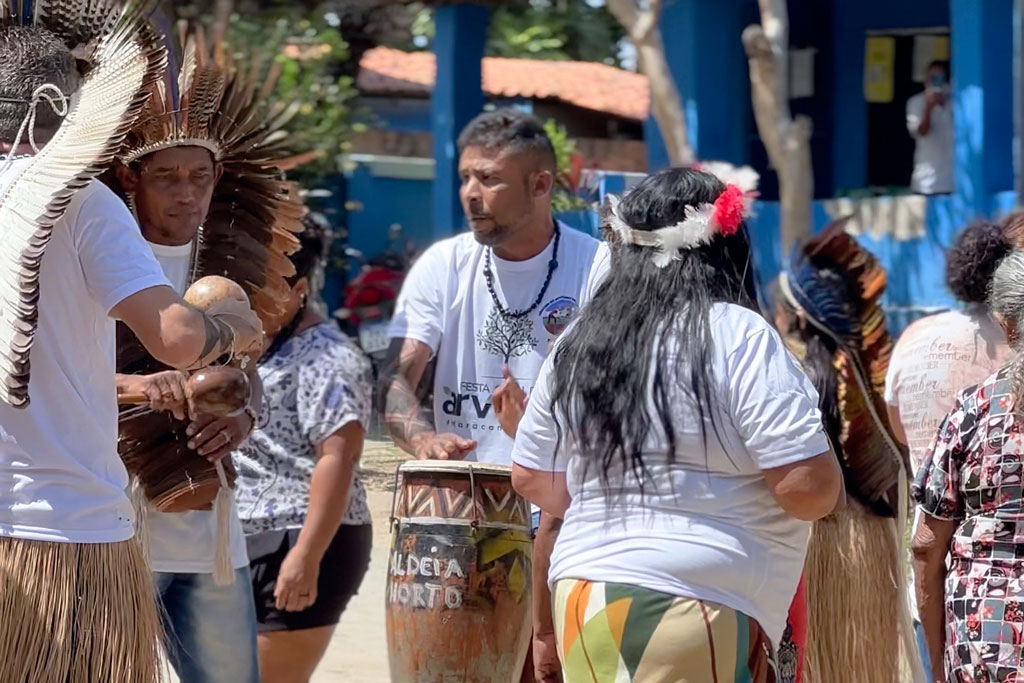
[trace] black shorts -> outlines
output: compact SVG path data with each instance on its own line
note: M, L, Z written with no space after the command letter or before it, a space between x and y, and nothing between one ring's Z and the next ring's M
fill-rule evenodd
M255 603L258 632L302 630L337 624L350 599L356 594L369 565L373 534L371 525L342 525L328 547L320 564L316 601L307 609L295 612L280 611L275 608L274 591L280 568L287 554L297 541L300 529L264 532L246 538L250 562L251 580Z

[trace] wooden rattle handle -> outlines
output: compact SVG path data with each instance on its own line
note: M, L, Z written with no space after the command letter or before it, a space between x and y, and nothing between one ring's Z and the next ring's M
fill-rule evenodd
M117 405L141 405L149 403L149 399L145 394L139 393L125 393L117 395Z

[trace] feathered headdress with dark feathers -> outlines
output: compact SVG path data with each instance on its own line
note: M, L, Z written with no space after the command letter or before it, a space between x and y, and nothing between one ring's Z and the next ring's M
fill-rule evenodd
M835 223L794 251L790 265L779 279L783 294L806 318L813 329L808 332L825 336L834 350L832 361L840 421L838 450L848 491L876 513L888 516L894 515L897 507L896 486L907 465L907 451L893 436L883 398L885 378L894 342L886 327L885 317L879 302L886 286L886 273L875 258L845 231L846 218Z
M223 167L223 174L214 192L210 210L199 233L192 279L208 275L222 275L239 283L247 292L259 317L266 323L269 315L278 314L290 290L286 279L294 274L294 268L287 256L297 250L305 210L292 186L284 181L283 172L299 164L303 157L289 154L285 126L297 111L298 103L268 103L280 71L275 63L266 75L258 56L247 62L235 60L225 42L215 35L211 49L201 28L180 26L178 44L168 48L174 58L165 78L153 85L153 95L119 153L121 161L129 164L159 150L182 146L197 146L207 149Z
M271 316L278 317L291 290L287 280L296 272L288 256L300 247L298 239L306 209L282 174L305 158L288 154L285 126L297 109L297 104L264 104L271 95L280 70L275 64L266 75L258 56L249 62L235 61L225 42L215 35L208 45L202 29L182 26L169 49L172 59L166 78L153 85L153 95L119 153L121 163L132 164L157 151L186 145L207 148L224 169L213 195L210 210L199 232L189 281L209 275L225 276L243 286L266 329ZM152 462L174 463L172 478L200 484L212 476L203 458L187 447L186 423L163 413L125 409L120 416L119 453L133 475ZM166 369L147 352L131 331L119 324L117 368L123 374L146 374ZM154 488L145 492L151 500L164 483L158 478L143 483ZM229 457L223 461L229 486L236 476Z
M66 117L53 137L16 175L0 195L0 250L4 256L0 260L0 401L19 408L29 403L30 355L37 325L40 263L53 231L75 193L100 174L114 157L148 96L148 88L158 77L165 64L165 54L147 23L148 2L132 0L40 0L36 2L0 0L0 36L14 26L37 25L57 35L89 67L77 92L70 95ZM26 114L34 106L39 102L26 102Z

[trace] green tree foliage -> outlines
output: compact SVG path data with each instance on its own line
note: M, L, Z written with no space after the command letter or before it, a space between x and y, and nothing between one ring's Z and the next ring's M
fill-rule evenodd
M552 207L555 212L562 212L579 210L587 208L588 204L586 200L576 195L574 186L572 161L577 154L577 148L575 140L571 138L566 128L553 119L549 119L545 123L544 127L555 150L557 173L556 183L552 197Z
M618 44L625 33L622 28L600 3L586 0L532 0L528 3L512 3L494 10L487 47L488 55L504 57L561 60L594 61L618 65Z
M297 113L289 125L292 149L298 153L314 150L321 152L319 158L295 171L296 179L308 182L337 170L337 156L345 151L352 134L360 130L361 125L354 120L353 99L356 94L352 78L344 73L343 65L348 58L348 48L341 36L320 13L297 14L293 12L281 12L275 18L261 14L258 19L235 15L230 25L230 40L235 49L242 53L257 51L275 60L281 72L273 98L279 101L297 107Z
M603 0L512 0L504 3L492 3L492 18L486 52L492 56L515 58L592 61L618 65L618 45L624 35L623 27L605 9ZM410 32L410 39L394 45L406 49L423 49L429 46L434 34L432 9L444 2L419 2L395 6L395 12L412 10L416 12Z
M229 17L227 38L238 56L262 55L267 72L272 64L281 72L271 99L279 106L295 112L288 126L290 148L296 155L315 151L318 156L289 175L306 188L315 188L322 185L323 176L338 172L337 156L347 150L352 135L364 128L354 108L355 88L349 46L337 26L340 22L337 16L315 4L278 2L274 0L259 2L202 2L188 0L164 4L165 11L180 19L198 22L208 27L213 26L215 13Z

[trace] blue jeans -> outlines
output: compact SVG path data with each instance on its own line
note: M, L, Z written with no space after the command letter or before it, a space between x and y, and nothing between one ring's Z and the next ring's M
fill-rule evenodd
M155 573L156 584L161 600L168 657L180 680L189 683L260 683L255 612L248 566L237 569L234 583L229 586L215 585L212 574Z
M916 620L913 623L916 638L919 657L921 661L926 681L932 681L931 665L927 645L922 623Z

